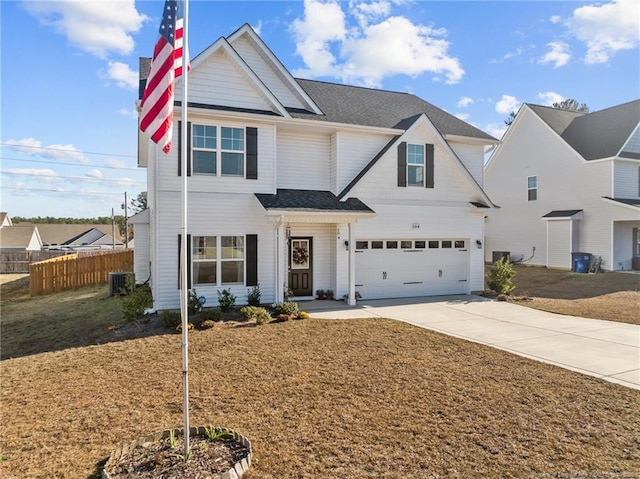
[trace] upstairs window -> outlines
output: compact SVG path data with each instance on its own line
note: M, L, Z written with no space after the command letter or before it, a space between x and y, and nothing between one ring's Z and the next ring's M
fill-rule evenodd
M414 144L407 144L407 186L424 186L424 172L425 166L424 145Z
M538 187L537 176L531 176L527 177L527 193L528 201L536 201L538 196L537 194L538 190Z
M243 128L221 127L210 125L201 125L193 124L192 129L192 150L193 174L228 176L244 176L245 164L245 132Z

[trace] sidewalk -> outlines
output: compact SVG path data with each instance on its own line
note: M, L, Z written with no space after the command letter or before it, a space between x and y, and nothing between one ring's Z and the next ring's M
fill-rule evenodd
M339 319L380 317L394 319L503 350L640 390L640 326L623 323L562 315L541 311L510 303L491 300L477 296L449 296L360 301L357 306L351 307L336 301L313 301L300 303L301 308L317 318Z

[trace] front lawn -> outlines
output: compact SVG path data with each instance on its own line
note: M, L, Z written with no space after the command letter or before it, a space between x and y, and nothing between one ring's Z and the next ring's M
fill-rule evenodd
M640 392L628 388L395 321L380 319L329 320L305 319L255 327L219 325L210 330L190 332L191 424L232 427L250 438L254 447L254 461L247 479L294 478L388 478L567 477L571 474L631 477L640 462ZM150 432L182 424L181 358L179 334L165 334L100 345L74 348L1 361L0 369L3 418L0 434L2 478L98 478L103 462L115 447Z
M595 274L584 274L574 273L564 270L552 269L536 266L515 265L516 276L512 279L517 289L511 295L517 299L521 297L533 300L520 301L519 304L541 310L570 315L636 324L640 324L640 274L617 272L611 272Z

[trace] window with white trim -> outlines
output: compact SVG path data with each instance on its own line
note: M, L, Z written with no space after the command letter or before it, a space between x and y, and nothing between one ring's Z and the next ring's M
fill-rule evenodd
M215 285L238 284L244 283L245 273L245 241L244 236L192 236L192 281L194 285Z
M537 176L528 176L527 179L527 195L528 201L535 201L537 200L537 196L538 188Z
M418 144L407 144L407 186L424 186L425 157L424 150L424 145Z
M245 169L245 132L244 128L223 127L211 125L205 125L193 124L192 129L192 147L193 174L224 176L234 176L243 177Z

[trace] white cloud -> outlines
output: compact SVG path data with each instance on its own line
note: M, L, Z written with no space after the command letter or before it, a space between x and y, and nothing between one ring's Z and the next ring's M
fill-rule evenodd
M550 17L550 21L552 24L556 24L560 23L562 19L561 18L559 15L554 15Z
M129 65L119 62L109 61L107 65L107 70L100 73L101 78L114 81L117 86L131 90L137 90L139 81L138 78L138 72L130 69Z
M126 163L124 161L116 159L107 159L105 163L106 163L106 165L112 168L126 168L128 167Z
M547 106L551 106L555 103L559 103L565 100L566 98L559 94L554 92L542 92L537 94L537 98L541 101L543 105Z
M495 109L497 113L502 114L509 114L512 112L517 112L522 102L515 97L508 95L502 95L502 98L496 104Z
M307 67L294 71L294 75L311 77L332 76L348 82L374 87L380 87L385 77L402 74L414 77L427 72L435 74L436 81L442 78L448 83L457 83L465 72L458 59L449 55L449 42L445 40L447 30L414 24L407 18L400 16L388 16L391 10L391 3L383 1L365 3L356 1L349 2L350 10L346 13L341 9L341 4L333 0L322 2L318 0L305 0L305 14L303 19L293 21L292 30L298 53ZM357 24L349 25L348 16L355 18Z
M464 108L474 103L474 100L472 98L468 97L464 96L466 97L461 97L457 104L458 107L460 108Z
M563 66L567 64L571 57L569 45L567 43L560 41L552 42L547 44L549 51L538 62L544 64L553 63L555 68Z
M65 36L71 44L101 58L105 58L109 52L115 52L121 54L130 54L134 47L134 41L131 35L138 32L148 17L138 12L135 7L134 0L85 0L81 1L26 1L22 4L28 13L36 17L41 24L52 27L56 32Z
M501 139L507 129L507 125L503 123L501 124L488 124L484 129L485 131L495 138Z
M70 161L80 163L90 163L90 160L87 158L71 144L66 145L54 144L46 146L42 146L42 142L33 138L25 138L18 140L9 139L5 141L5 146L17 151L33 156L37 156L58 161Z
M567 22L567 26L570 34L587 45L587 52L584 59L585 63L590 64L606 63L617 51L637 48L640 43L640 3L636 1L628 1L614 1L600 5L587 5L575 9Z
M100 179L98 178L103 178L103 174L100 170L96 169L92 169L90 170L85 172L85 176L89 178L95 178Z

